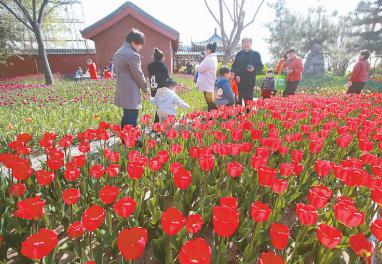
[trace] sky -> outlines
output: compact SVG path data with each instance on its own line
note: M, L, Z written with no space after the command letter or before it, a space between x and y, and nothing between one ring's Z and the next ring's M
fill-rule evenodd
M206 8L203 0L131 0L138 6L148 13L176 30L180 33L180 39L183 43L188 44L192 41L203 41L209 38L214 33L214 29L218 27ZM267 38L268 34L265 24L271 22L274 18L274 11L265 3L261 9L254 23L246 29L243 35L252 37L254 41L254 49L260 52L265 62L271 60L270 56L265 38ZM355 9L359 0L285 0L286 7L295 12L306 13L309 7L320 5L327 9L330 12L337 10L340 14L345 14ZM85 21L86 26L90 25L106 16L123 4L126 0L82 0L84 9ZM247 0L247 18L255 11L256 7L260 0ZM275 0L266 0L267 4ZM211 4L217 0L209 0ZM233 0L226 0L229 2Z

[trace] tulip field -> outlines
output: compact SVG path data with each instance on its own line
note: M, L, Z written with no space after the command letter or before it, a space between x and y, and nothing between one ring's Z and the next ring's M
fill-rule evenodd
M108 263L253 264L308 264L371 263L382 250L382 217L379 212L382 201L382 94L372 93L350 96L345 95L327 96L303 93L289 98L275 97L270 99L253 101L247 106L224 107L205 113L203 96L195 90L191 80L177 77L183 84L179 91L180 96L194 107L189 112L180 112L178 118L170 117L162 123L152 123L154 110L146 101L140 119L140 127L119 127L121 110L112 105L114 89L113 82L58 83L53 87L45 87L35 83L24 84L4 83L0 85L0 125L1 131L0 160L0 263ZM90 151L92 144L96 144L96 151Z

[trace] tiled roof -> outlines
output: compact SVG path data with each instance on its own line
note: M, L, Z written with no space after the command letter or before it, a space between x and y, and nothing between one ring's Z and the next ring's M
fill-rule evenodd
M217 30L215 28L215 31L213 35L208 39L204 41L200 42L193 42L191 43L195 46L202 47L208 46L206 45L211 44L216 43L218 48L223 48L223 44L222 37L221 37L217 34Z
M201 52L195 51L177 51L175 54L175 56L202 56ZM216 52L217 56L224 56L224 52Z
M127 12L125 10L132 10L145 18L153 24L157 26L166 32L169 37L173 40L179 40L179 32L160 21L149 14L137 6L133 2L127 1L121 6L116 10L107 16L90 26L81 31L82 35L86 38L90 38L97 34L99 28L106 24L110 23L111 25L116 23L125 16L122 15Z
M96 53L94 49L46 49L47 54L50 55L79 55L94 54ZM37 49L34 49L30 50L22 50L18 51L19 54L24 55L38 55L38 51Z

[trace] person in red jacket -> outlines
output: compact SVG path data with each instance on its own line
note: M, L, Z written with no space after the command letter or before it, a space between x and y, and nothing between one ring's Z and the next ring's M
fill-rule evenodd
M367 80L368 73L370 69L370 66L367 60L368 60L370 56L370 52L367 50L362 50L360 53L358 62L355 65L352 72L351 77L350 76L348 83L345 85L348 87L347 94L360 94Z
M89 58L87 62L88 66L88 71L90 75L90 78L93 80L98 80L97 67L95 63L90 59Z
M304 67L301 58L297 56L296 51L296 50L292 48L287 51L287 53L288 59L286 63L287 63L287 67L286 71L287 75L287 86L283 94L284 97L290 96L295 94L298 86L302 78L302 74L304 70Z
M108 67L105 67L104 70L103 75L104 73L104 79L112 79L113 77L113 75L111 71Z

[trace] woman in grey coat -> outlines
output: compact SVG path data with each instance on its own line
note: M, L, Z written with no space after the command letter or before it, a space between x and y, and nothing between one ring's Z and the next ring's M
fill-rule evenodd
M144 42L144 34L138 30L134 30L126 36L126 41L119 50L115 53L113 58L114 64L114 72L116 76L116 81L115 104L123 109L123 115L121 123L122 128L127 125L137 126L139 111L142 107L141 91L148 93L145 77L141 67L141 57L138 52L142 49Z

